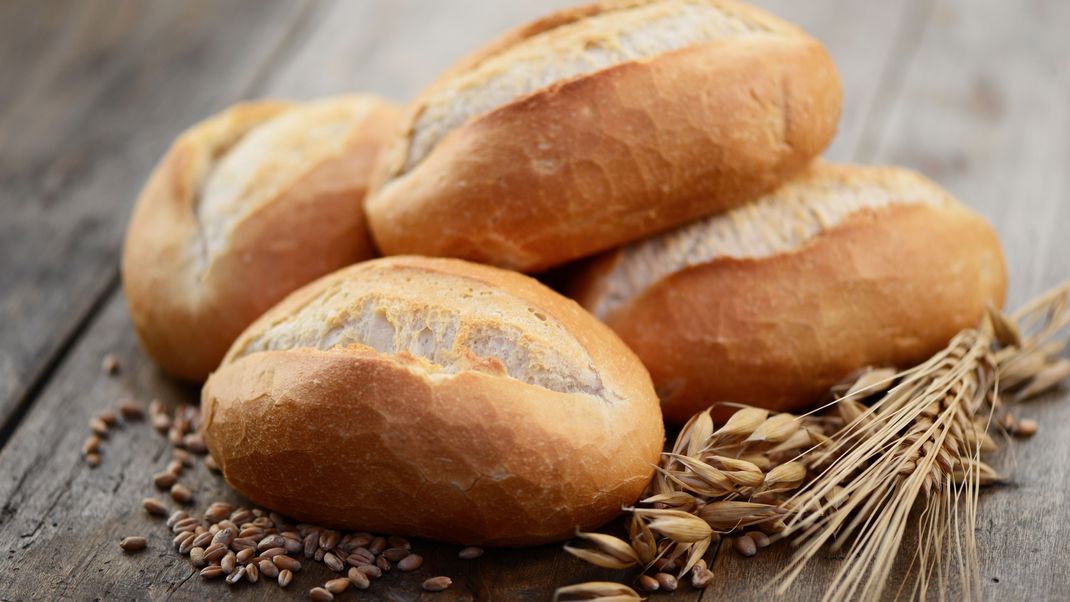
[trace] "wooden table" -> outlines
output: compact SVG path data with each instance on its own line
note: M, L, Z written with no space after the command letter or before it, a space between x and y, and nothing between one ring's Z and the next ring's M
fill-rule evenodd
M151 166L181 129L236 100L267 95L304 98L361 88L403 100L451 62L497 32L569 1L478 2L471 0L342 1L242 0L226 1L10 0L0 7L0 354L0 592L1 599L248 599L297 597L326 578L326 570L305 570L287 592L264 584L234 588L204 582L172 551L162 528L146 517L138 502L153 491L148 478L170 459L165 441L145 426L120 429L106 445L101 466L91 471L79 457L88 419L120 398L194 401L198 391L164 377L136 346L119 285L117 258L131 203ZM841 69L846 96L839 136L827 155L834 159L901 164L921 169L984 214L997 227L1009 259L1011 307L1070 276L1070 54L1070 4L1064 0L908 0L869 2L850 0L768 0L760 3L799 23L826 43ZM1070 402L1054 393L1024 409L1040 421L1041 431L1001 463L1012 474L1007 484L984 493L978 527L985 596L993 600L1066 599L1070 560ZM390 574L367 593L383 598L546 600L556 586L596 578L619 578L568 557L556 546L520 551L491 551L475 563L456 559L456 548L418 542L428 561L419 575L450 574L457 584L444 594L420 594L418 578ZM748 561L722 549L712 561L717 580L705 593L681 586L675 600L763 600L771 597L759 589L789 551L771 549ZM825 558L800 582L791 599L815 599L837 559ZM197 468L197 501L234 497L220 481ZM150 551L126 558L115 545L121 535L149 534ZM117 377L102 376L100 359L109 351L121 359Z

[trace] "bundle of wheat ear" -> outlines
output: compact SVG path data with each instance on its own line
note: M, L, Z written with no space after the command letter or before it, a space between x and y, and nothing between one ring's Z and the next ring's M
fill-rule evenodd
M1002 478L981 456L997 451L1010 434L1031 435L1036 423L1013 418L1013 405L1052 388L1070 375L1070 360L1063 357L1070 341L1070 285L1069 281L1028 303L1009 317L991 309L978 328L962 331L939 353L909 370L868 369L832 389L829 403L805 415L777 414L747 406L716 429L708 411L696 415L684 426L670 452L665 453L646 497L631 512L628 541L602 533L577 533L584 546L565 546L569 553L604 568L641 568L633 584L651 592L667 573L701 587L712 577L702 557L722 535L749 532L739 550L747 555L772 540L791 539L798 548L786 567L766 586L783 595L820 550L846 548L845 559L826 589L825 601L882 599L892 566L905 553L910 567L894 596L923 599L935 589L941 597L949 590L951 575L958 575L960 597L973 600L981 595L975 531L979 489ZM598 582L558 588L555 600L631 600L641 596L628 585ZM905 552L900 549L910 527L917 530L917 548Z

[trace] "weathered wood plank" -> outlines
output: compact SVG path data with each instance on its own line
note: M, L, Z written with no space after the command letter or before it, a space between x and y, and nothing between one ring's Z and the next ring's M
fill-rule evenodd
M152 489L147 478L166 464L163 440L143 425L119 432L105 450L103 466L91 472L83 466L78 453L88 418L120 396L161 397L172 403L196 398L196 391L173 384L152 367L136 347L119 293L112 295L98 321L91 325L54 376L0 458L0 571L0 599L76 597L178 599L285 596L265 585L228 592L221 583L205 584L171 553L162 531L143 516L137 502ZM934 56L961 57L935 31L954 41L946 24L925 29L914 62L898 73L889 49L907 45L917 18L928 13L914 4L900 5L900 12L886 12L886 4L870 16L860 7L852 27L844 27L854 3L836 2L799 4L783 1L774 9L797 20L828 43L843 70L848 102L841 134L853 141L831 152L846 159L872 139L873 159L899 161L926 169L925 161L910 148L933 149L925 134L946 126L948 116L931 95L960 91L960 79L947 80L923 67ZM303 25L311 41L293 53L277 54L283 68L258 75L249 88L255 93L303 97L357 87L401 98L413 92L439 67L417 67L426 61L441 67L471 48L489 33L477 25L455 26L467 18L444 2L425 10L415 4L402 6L423 16L422 37L392 42L411 21L392 8L356 3L329 5ZM1068 192L1065 175L1038 197L1023 191L1016 204L1006 203L1007 189L991 190L1003 164L986 156L958 182L926 170L986 212L1007 209L998 222L1017 281L1021 274L1044 286L1066 275L1066 242L1054 240L1054 226L1067 213L1052 202ZM447 594L424 598L545 600L556 585L619 574L596 570L560 553L557 545L522 551L493 551L474 564L456 560L454 547L417 544L429 559L420 575L449 574L458 584ZM1047 548L1067 539L1039 513L1059 508L1066 490L1065 472L1048 449L1066 449L1066 430L1045 429L1019 451L1019 463L1036 462L1055 477L1037 481L1031 469L1014 480L1027 488L1048 482L1058 487L1027 491L1042 502L1031 506L1011 488L987 494L984 509L992 523L983 523L981 537L1007 537L1022 550ZM780 552L771 550L745 562L729 551L718 556L716 585L702 599L764 600L759 584L781 564ZM372 591L385 599L413 599L419 579L390 575ZM114 543L125 533L152 533L152 550L135 558L124 558ZM199 469L195 474L199 507L216 497L235 499L218 480ZM1016 564L1002 586L1028 576L1029 567L990 539L983 540L1002 554L985 562L1004 569ZM1048 167L1070 155L1056 138L1059 126L1033 132L1039 141L1036 154L1049 147L1053 155L1039 162ZM812 598L821 591L830 563L826 563L792 592L792 599ZM1050 84L1063 94L1044 106L1065 132L1067 87L1064 79ZM1021 590L1049 598L1053 592L1042 579L1031 589L990 587L989 598L1014 599ZM110 350L122 357L124 369L116 380L100 376L99 358ZM968 33L986 22L979 13L971 25L950 28L965 38L963 54L969 59L982 41ZM1065 401L1046 401L1029 408L1047 421L1067 418ZM1017 127L1027 126L1032 98L1026 90L1013 91ZM422 40L447 36L441 31L477 31L467 45L450 37L438 53ZM1002 499L1022 515L1021 522L1044 521L1053 539L1037 540L1038 528L1018 521L1006 508L996 511L992 501ZM300 577L286 597L298 595L327 576L319 569ZM1003 161L1017 165L1014 130L1008 130L1007 147L997 147ZM862 127L874 114L900 123L896 128ZM1049 225L1038 226L1029 213L1043 207ZM700 594L684 585L674 599L698 599ZM1008 31L1033 23L1023 18L1004 22ZM370 38L359 37L344 25L358 23ZM1042 566L1041 579L1060 566L1057 560ZM880 84L886 70L900 83ZM1022 48L1018 60L1031 61L1030 48ZM495 12L502 25L518 22ZM1014 179L1025 189L1028 173ZM869 98L851 109L852 97ZM890 104L871 107L886 94ZM866 61L882 67L867 70Z
M1070 19L1070 5L1056 0L1034 0L1013 6L993 0L970 2L940 0L932 11L933 16L903 85L886 99L895 105L884 122L872 123L866 134L866 160L904 164L922 170L986 216L994 224L1005 247L1011 279L1011 307L1070 275L1066 238L1058 228L1070 222L1070 181L1067 174L1070 163L1070 80L1064 34Z
M940 0L886 122L873 132L873 155L876 161L901 163L925 171L992 221L1005 248L1010 276L1010 308L1070 277L1070 238L1063 231L1070 222L1070 71L1067 67L1066 29L1070 22L1070 4L1056 0L1007 3L996 0ZM978 519L978 538L985 597L990 600L1065 599L1063 583L1070 572L1070 507L1067 503L1070 481L1070 398L1065 394L1049 396L1022 407L1021 414L1037 418L1042 428L1033 439L1017 447L1000 465L1010 476L1009 485L991 490L982 497Z
M574 0L547 0L497 3L492 7L478 0L403 0L391 2L337 2L327 10L310 42L280 61L278 68L265 80L264 94L298 98L306 98L355 90L367 90L404 102L418 92L439 73L487 41L509 29L554 10L577 4Z
M307 8L305 3L281 1L182 2L94 1L72 3L32 0L0 6L0 67L6 80L0 91L0 287L0 372L0 426L14 418L31 388L49 369L73 333L77 332L93 307L116 283L117 250L133 199L151 167L176 133L197 119L239 97L251 84L257 70ZM0 445L9 430L0 427Z

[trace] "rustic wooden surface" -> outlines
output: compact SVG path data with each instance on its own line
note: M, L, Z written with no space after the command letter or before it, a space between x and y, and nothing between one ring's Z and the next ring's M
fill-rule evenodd
M144 424L121 428L105 445L101 467L89 471L78 455L89 417L121 398L195 401L198 392L162 376L137 348L118 287L117 256L131 203L149 168L174 135L194 121L240 98L268 95L300 98L359 89L403 100L451 62L499 31L570 1L485 3L473 0L333 1L240 0L179 2L18 0L0 4L0 304L0 547L0 600L297 598L327 576L324 569L304 571L286 593L263 584L229 590L221 583L204 583L172 552L163 528L144 516L138 501L153 492L148 478L170 459L165 442ZM1070 158L1070 70L1065 33L1070 25L1070 4L1061 0L906 0L882 2L769 0L759 3L799 23L826 43L841 69L846 97L839 136L827 155L833 159L904 164L926 172L992 220L1003 240L1010 270L1012 306L1070 276ZM1008 484L984 493L978 526L985 597L992 600L1066 599L1064 577L1070 573L1070 402L1056 393L1022 409L1042 423L1039 434L1002 462L1014 474ZM532 550L490 551L478 562L459 561L455 548L420 542L427 566L415 576L389 575L362 596L393 600L544 600L559 584L619 576L570 559L555 545ZM655 599L764 600L773 596L760 588L791 550L771 549L748 561L722 550L712 562L718 579L703 593L684 586L674 595ZM837 561L825 558L784 599L815 599ZM191 476L198 504L237 497L200 467ZM417 583L430 574L450 574L456 585L443 595L420 594ZM151 549L132 558L121 554L115 542L133 533L149 534ZM123 370L113 379L101 375L100 358L109 351L119 356Z

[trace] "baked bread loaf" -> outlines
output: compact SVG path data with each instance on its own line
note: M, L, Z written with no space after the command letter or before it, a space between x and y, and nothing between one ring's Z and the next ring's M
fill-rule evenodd
M205 440L230 485L255 502L299 519L337 527L425 537L466 544L515 546L559 540L606 522L639 497L651 476L663 444L662 419L650 377L634 354L604 325L574 303L524 275L457 260L399 257L369 261L331 274L295 292L242 333L202 391Z
M941 349L959 330L979 324L986 303L1002 306L1007 278L998 240L989 224L924 177L902 168L815 164L798 178L750 204L601 256L579 271L571 292L579 302L608 323L641 358L652 374L667 420L678 423L718 401L740 402L780 410L797 409L819 400L833 383L866 365L912 365Z
M133 323L145 350L167 371L184 379L203 380L219 363L230 344L248 324L290 292L324 274L375 255L362 212L362 203L379 149L400 118L400 110L375 96L353 95L306 103L266 101L239 104L194 126L179 137L155 169L139 197L126 234L122 258L123 286Z
M821 45L801 30L758 9L730 0L616 0L565 10L511 32L449 71L414 100L400 135L389 148L366 207L373 235L383 254L415 254L458 257L530 272L560 264L747 202L805 166L832 138L840 110L841 90L835 67Z

